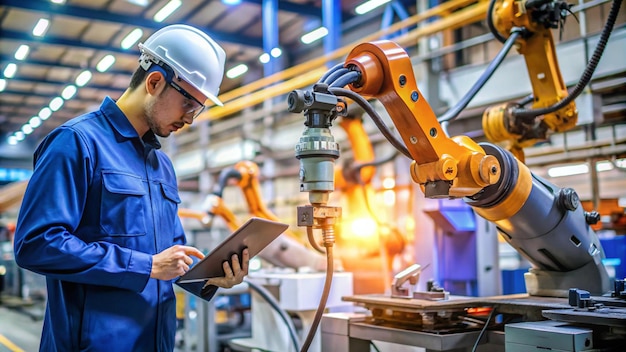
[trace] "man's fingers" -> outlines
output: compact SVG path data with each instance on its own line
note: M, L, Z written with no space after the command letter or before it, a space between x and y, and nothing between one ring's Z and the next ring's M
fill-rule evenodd
M242 269L245 275L247 275L248 271L249 257L249 251L246 247L243 251Z
M223 264L223 268L225 275L226 278L231 277L234 275L230 265L226 260Z
M194 247L188 246L181 246L186 255L197 257L196 258L202 259L204 258L204 254L201 251Z
M233 254L231 257L231 264L233 273L238 273L240 270L241 272L241 265L240 267L239 257L237 254Z
M189 265L193 264L193 259L189 256L185 256L183 259L185 264Z

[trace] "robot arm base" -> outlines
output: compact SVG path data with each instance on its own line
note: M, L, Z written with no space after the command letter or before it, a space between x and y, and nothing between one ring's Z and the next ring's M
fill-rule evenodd
M570 288L582 289L588 291L593 295L601 295L610 291L610 280L605 270L598 270L597 266L601 265L590 260L587 264L580 268L566 272L561 272L532 268L528 272L524 274L525 283L528 294L532 296L561 297L568 297Z

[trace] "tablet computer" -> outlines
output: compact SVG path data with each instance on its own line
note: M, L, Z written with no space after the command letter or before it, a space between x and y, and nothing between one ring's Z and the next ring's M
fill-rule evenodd
M175 281L175 283L184 289L204 299L210 299L218 288L211 286L204 287L205 282L210 278L215 277L221 277L225 276L222 265L224 261L230 261L233 254L239 254L240 260L244 248L248 248L250 258L255 256L288 228L288 224L260 218L256 217L252 217L236 230L201 260L191 267L189 271Z

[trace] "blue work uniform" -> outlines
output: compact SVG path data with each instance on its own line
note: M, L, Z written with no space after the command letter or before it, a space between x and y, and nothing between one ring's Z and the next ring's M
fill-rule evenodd
M75 118L52 131L38 147L34 155L34 172L29 182L19 214L15 236L15 254L17 263L24 268L46 276L48 299L40 347L40 351L133 351L170 351L174 350L175 320L175 297L171 281L151 279L152 256L176 244L185 244L185 235L176 211L180 202L175 174L170 159L159 150L160 144L151 131L140 137L127 118L111 98L106 97L98 110Z

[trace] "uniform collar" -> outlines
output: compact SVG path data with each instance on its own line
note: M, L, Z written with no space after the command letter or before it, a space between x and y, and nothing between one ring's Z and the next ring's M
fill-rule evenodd
M139 135L126 116L113 99L107 96L103 101L100 107L100 109L105 116L118 133L122 136L129 139L135 138L139 138ZM142 142L158 150L161 146L158 140L152 131L149 131L141 137Z

